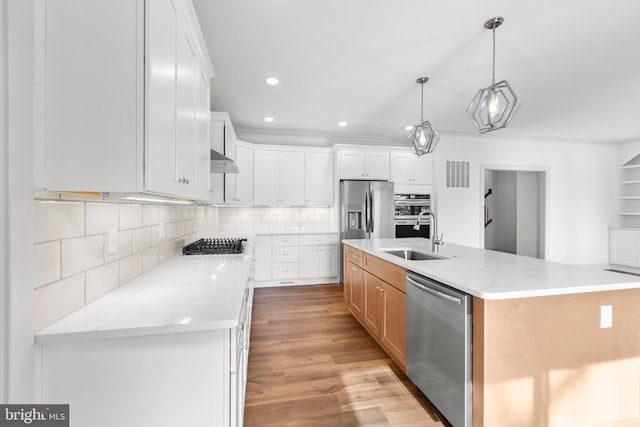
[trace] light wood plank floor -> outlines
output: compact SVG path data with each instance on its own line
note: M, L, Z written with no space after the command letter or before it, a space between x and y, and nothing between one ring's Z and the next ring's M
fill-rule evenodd
M333 427L352 426L415 426L444 427L429 403L347 310L343 300L342 285L325 285L267 288L259 288L255 290L244 426L329 426Z

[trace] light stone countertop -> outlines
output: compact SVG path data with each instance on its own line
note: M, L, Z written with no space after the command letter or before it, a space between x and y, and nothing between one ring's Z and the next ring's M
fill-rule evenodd
M364 239L342 240L343 243L403 267L418 274L425 276L477 297L490 300L545 296L640 288L640 277L579 266L547 261L534 258L446 243L438 248L438 255L447 257L450 259L419 261L411 261L385 253L380 249L397 249L410 247L423 251L431 251L431 243L429 239L417 238L404 238L402 239Z
M66 317L36 332L35 343L42 343L148 335L192 331L233 328L238 325L243 296L252 272L255 238L249 234L244 253L236 255L205 255L177 256L136 278Z

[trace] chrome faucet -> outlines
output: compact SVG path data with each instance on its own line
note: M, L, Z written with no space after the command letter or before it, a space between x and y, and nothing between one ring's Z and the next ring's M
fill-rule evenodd
M432 245L432 252L437 253L437 245L443 245L443 233L438 238L437 227L437 219L434 213L430 210L422 210L418 216L416 223L413 227L414 230L420 230L420 224L421 220L424 215L430 215L432 220L431 221L431 234L430 238Z

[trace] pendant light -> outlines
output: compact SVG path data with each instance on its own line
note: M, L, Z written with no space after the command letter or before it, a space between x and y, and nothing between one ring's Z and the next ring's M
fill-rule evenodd
M417 156L421 156L425 154L433 152L440 138L439 134L429 122L424 120L423 112L424 84L429 80L428 77L421 77L416 80L417 83L421 85L421 124L412 127L409 137L411 143L411 147Z
M493 40L493 54L492 77L491 86L480 89L472 101L467 110L479 132L484 133L504 128L509 124L521 104L519 100L506 80L496 83L495 78L495 31L504 21L503 17L498 16L490 19L484 23L484 28L492 30Z

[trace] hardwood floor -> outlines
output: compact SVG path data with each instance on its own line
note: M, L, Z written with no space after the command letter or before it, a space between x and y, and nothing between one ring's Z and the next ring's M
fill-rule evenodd
M346 309L340 285L324 285L255 289L245 409L245 426L332 426L444 426L429 403Z

